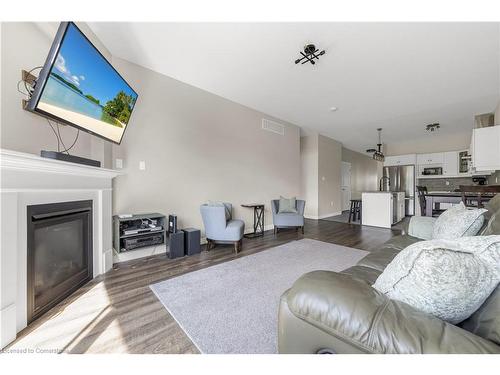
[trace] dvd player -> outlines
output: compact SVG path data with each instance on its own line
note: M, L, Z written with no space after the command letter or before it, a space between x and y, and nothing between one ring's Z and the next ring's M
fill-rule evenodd
M128 235L146 233L160 231L161 231L164 229L160 226L157 227L141 228L140 228L125 230L123 232L124 235Z
M125 238L123 241L123 246L120 252L123 252L134 249L147 246L152 246L157 245L165 243L164 242L163 234L153 234L141 237Z

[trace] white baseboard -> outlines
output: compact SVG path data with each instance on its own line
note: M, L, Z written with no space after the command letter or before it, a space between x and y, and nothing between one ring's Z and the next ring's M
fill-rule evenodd
M8 344L16 339L16 304L12 304L0 310L0 325L1 329L0 334L0 349L1 349L8 345Z
M323 215L318 216L308 215L304 215L305 218L310 219L316 220L323 219L328 217L341 215L342 213L340 210L339 212L335 212Z
M264 231L266 231L274 229L274 225L270 224L271 225L265 225L264 227ZM253 231L253 227L245 229L244 233L247 234L252 233Z
M102 273L105 273L112 269L113 265L113 253L114 253L113 249L110 249L104 252L103 261L104 262L103 265Z
M264 231L272 230L274 229L274 225L270 224L271 225L265 225L264 227ZM244 234L248 234L253 232L253 226L248 228L247 227L244 231ZM207 237L203 236L201 238L201 244L206 244L207 242L206 238Z
M117 252L115 249L113 252L113 263L117 263L136 259L156 255L163 254L165 255L167 250L165 244L162 244L154 246L146 247L125 252Z

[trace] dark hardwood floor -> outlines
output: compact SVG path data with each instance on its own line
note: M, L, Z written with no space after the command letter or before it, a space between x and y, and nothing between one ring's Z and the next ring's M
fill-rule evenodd
M306 220L305 234L294 230L282 230L275 236L272 231L267 231L263 237L254 239L244 239L242 252L235 254L232 245L217 247L209 252L203 251L198 255L171 260L163 256L156 256L117 264L111 271L93 280L20 332L16 341L8 349L22 349L26 348L73 353L198 353L196 348L149 288L149 285L172 277L255 253L287 242L304 238L309 238L370 251L399 233L395 230L366 227L322 220Z

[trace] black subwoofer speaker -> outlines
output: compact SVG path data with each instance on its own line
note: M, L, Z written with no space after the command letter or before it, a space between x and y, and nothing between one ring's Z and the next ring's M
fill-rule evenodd
M169 251L168 256L171 260L172 259L185 256L184 255L184 231L180 231L176 233L170 233L169 236Z
M193 228L187 228L182 230L184 233L185 255L192 255L197 254L201 252L200 239L201 241L201 234L200 230Z

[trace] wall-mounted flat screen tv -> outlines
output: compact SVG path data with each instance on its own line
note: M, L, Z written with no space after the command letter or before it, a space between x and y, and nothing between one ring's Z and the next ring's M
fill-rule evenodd
M45 64L37 80L33 94L28 103L27 109L62 123L67 124L120 145L125 130L129 123L138 95L80 30L73 22L64 22L60 25Z

